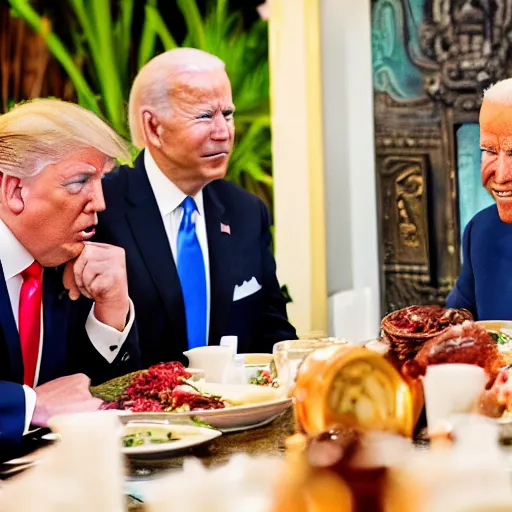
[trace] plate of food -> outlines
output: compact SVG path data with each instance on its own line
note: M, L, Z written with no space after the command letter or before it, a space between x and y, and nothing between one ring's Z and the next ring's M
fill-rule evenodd
M272 354L260 353L249 353L244 355L244 366L248 384L278 387L277 373Z
M124 429L121 435L121 451L127 455L143 455L178 452L187 449L204 444L222 435L220 431L214 429L190 425L168 425L151 422L129 422L124 425Z
M498 320L486 320L483 321L474 322L486 329L491 336L496 342L499 350L506 364L512 364L512 321Z
M146 370L138 371L91 388L91 393L104 401L103 409L118 410L124 422L135 420L141 421L162 420L170 421L174 418L193 417L196 422L203 422L218 429L241 430L277 416L291 405L291 399L283 395L282 391L268 386L215 384L198 381L192 381L191 376L179 361L155 365Z

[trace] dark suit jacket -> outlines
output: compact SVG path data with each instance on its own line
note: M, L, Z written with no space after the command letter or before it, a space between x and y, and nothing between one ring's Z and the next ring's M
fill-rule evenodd
M111 365L101 356L90 342L85 331L85 323L93 302L83 298L75 302L71 301L63 287L61 270L46 268L43 275L43 319L44 324L43 349L39 373L38 385L59 377L80 372L88 375L96 383L140 368L140 359L136 328L132 328L116 360ZM0 263L0 453L7 446L15 445L20 442L24 428L25 418L25 395L22 387L23 379L23 364L19 336L11 306L3 271Z
M466 227L463 238L463 262L461 272L454 288L446 299L447 307L465 308L471 311L476 320L512 320L512 280L511 276L512 262L512 224L502 223L497 210L497 206L493 205L476 214Z
M209 254L210 278L210 308L209 345L219 344L222 335L238 336L238 352L270 352L276 341L296 338L296 332L287 319L285 302L276 277L276 267L272 252L268 210L260 199L228 181L214 181L203 189L203 195ZM122 246L126 252L130 296L134 302L143 362L145 366L164 361L183 360L182 352L188 349L184 305L179 278L162 219L146 173L142 154L137 158L134 169L124 166L104 178L103 187L107 208L100 214L96 240ZM233 302L234 287L253 278L262 286L261 290L241 300ZM221 231L221 223L230 227L230 234Z

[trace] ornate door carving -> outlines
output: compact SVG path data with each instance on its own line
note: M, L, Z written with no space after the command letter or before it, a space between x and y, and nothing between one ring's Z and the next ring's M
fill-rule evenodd
M512 0L373 0L372 5L372 35L374 83L376 162L379 205L383 312L412 304L442 303L457 278L460 268L460 232L458 210L455 131L460 124L477 122L483 89L495 81L511 76Z

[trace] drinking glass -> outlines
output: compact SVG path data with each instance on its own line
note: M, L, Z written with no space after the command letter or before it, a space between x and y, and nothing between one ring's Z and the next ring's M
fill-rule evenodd
M330 346L334 343L339 344L346 344L347 340L336 338L319 338L313 339L286 340L276 343L273 348L273 352L274 362L276 366L280 388L288 389L294 384L298 369L303 360L312 352L317 349Z

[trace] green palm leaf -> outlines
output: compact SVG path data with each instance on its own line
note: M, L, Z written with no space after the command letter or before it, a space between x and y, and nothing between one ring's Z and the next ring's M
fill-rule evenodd
M180 46L157 9L159 0L146 0L140 41L132 41L132 28L135 0L66 0L73 16L72 45L67 47L50 25L48 19L37 13L28 0L8 0L14 13L22 18L45 39L49 49L65 70L74 85L79 103L100 115L124 136L128 133L125 107L134 73L154 56L158 41L167 50ZM236 141L227 177L253 191L261 191L261 186L272 186L269 99L269 73L266 45L267 24L261 20L245 30L240 13L229 11L228 0L210 0L206 15L201 14L196 0L175 0L186 23L187 35L180 45L195 47L216 55L224 61L231 81L234 101L237 110L235 115ZM136 69L130 69L131 54L135 55Z

